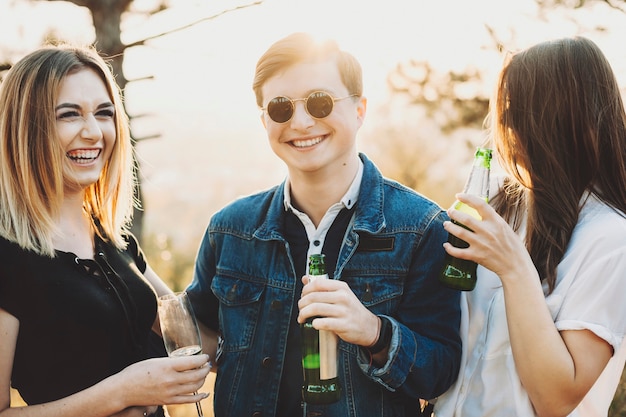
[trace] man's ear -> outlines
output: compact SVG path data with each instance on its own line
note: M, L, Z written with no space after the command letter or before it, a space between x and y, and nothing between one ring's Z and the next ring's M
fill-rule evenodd
M364 120L366 114L367 106L367 98L363 96L359 98L359 102L357 106L357 119L358 117L360 123L362 124Z

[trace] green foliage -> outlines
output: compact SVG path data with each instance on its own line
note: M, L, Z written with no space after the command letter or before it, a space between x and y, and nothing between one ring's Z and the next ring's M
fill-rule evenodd
M621 380L614 398L609 411L609 417L626 417L626 369L622 374Z

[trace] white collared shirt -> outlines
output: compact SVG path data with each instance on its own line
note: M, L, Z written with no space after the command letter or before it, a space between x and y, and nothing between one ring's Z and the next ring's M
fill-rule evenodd
M344 208L350 209L356 204L360 190L363 173L363 163L359 157L358 162L358 168L355 176L349 188L340 201L332 205L327 211L320 222L317 228L307 214L296 209L291 203L290 184L289 178L285 183L284 202L284 206L286 210L291 210L300 220L304 226L309 242L309 247L307 253L307 261L311 254L320 254L323 247L325 238L327 233L339 212ZM308 266L305 270L308 270Z
M558 266L556 286L553 292L546 296L546 302L558 330L590 330L614 347L614 355L595 384L569 417L606 417L626 360L626 345L623 341L626 330L626 220L592 195L583 206L566 252ZM478 265L478 284L473 292L464 292L461 297L463 354L460 374L455 384L437 400L435 411L436 417L499 417L503 416L532 417L536 415L527 393L521 383L515 364L510 344L502 285L496 274Z

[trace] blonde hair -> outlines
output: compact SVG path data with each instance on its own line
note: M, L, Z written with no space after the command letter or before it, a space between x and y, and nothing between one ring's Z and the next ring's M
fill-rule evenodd
M262 87L268 79L293 65L303 62L317 62L329 59L335 59L343 82L349 93L360 97L363 92L362 69L357 59L349 53L340 49L337 43L332 40L317 41L311 34L297 32L283 38L272 44L257 62L253 83L253 89L258 107L263 107Z
M8 72L0 88L0 235L28 250L52 257L56 254L51 240L56 232L55 225L64 196L64 183L63 164L66 157L57 136L55 107L61 84L66 76L86 68L94 70L104 82L115 109L116 140L110 157L97 181L86 189L83 204L85 212L90 215L99 236L120 248L125 246L123 234L127 231L132 215L135 180L132 162L132 148L128 124L119 89L108 65L93 48L64 45L43 47L29 54L16 63Z

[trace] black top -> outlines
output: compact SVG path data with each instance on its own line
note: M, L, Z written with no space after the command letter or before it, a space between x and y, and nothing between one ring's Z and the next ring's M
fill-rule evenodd
M302 366L301 333L300 326L297 322L297 317L299 310L297 303L303 288L301 277L306 274L307 256L309 241L303 224L293 212L289 210L284 215L283 232L288 243L291 256L293 260L296 274L296 291L298 295L294 301L288 336L286 356L280 386L278 408L276 417L298 416L302 414L302 393L303 377ZM351 209L343 208L338 214L327 232L322 251L325 256L325 267L330 279L334 277L340 246L354 211L355 206Z
M78 259L74 254L58 251L55 258L38 255L0 237L0 307L19 319L19 331L12 373L12 385L28 404L44 403L62 398L87 388L133 363L152 356L166 356L160 339L156 339L151 327L156 317L157 305L155 292L142 274L146 268L144 256L134 237L128 236L128 249L121 251L96 237L96 255L94 260Z

